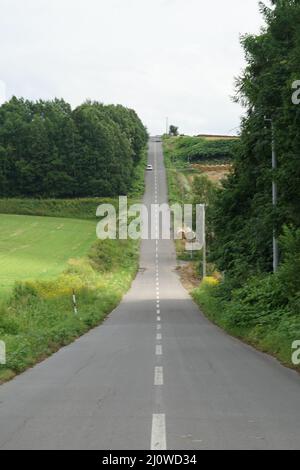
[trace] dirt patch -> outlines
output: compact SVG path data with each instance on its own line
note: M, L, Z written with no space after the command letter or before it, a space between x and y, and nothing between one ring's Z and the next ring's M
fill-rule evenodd
M194 289L198 287L201 281L201 278L199 274L196 269L195 264L187 262L183 265L178 266L177 269L178 274L179 272L180 279L183 285L188 292L190 292Z
M203 174L207 175L208 178L212 181L218 184L231 173L232 169L232 165L228 164L218 165L211 165L193 164L192 166L194 170L196 170Z

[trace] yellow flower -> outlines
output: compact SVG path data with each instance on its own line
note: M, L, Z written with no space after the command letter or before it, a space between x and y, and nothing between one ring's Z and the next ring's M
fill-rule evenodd
M217 286L219 284L219 280L212 276L207 276L203 279L203 283L204 285L213 286Z

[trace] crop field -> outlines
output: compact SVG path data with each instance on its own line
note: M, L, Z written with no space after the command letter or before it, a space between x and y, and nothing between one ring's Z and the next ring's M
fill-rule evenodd
M84 256L87 252L96 238L96 225L94 221L71 219L0 214L0 298L5 297L10 291L16 281L33 280L43 280L57 276L64 270L69 259Z

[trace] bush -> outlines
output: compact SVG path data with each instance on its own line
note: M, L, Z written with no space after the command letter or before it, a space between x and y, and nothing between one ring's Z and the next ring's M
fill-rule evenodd
M119 303L123 295L128 289L138 267L138 243L131 241L99 241L91 249L88 258L77 260L71 260L67 269L61 276L51 281L34 281L16 284L9 304L0 306L0 329L1 339L6 342L7 352L7 364L0 367L0 381L9 379L15 374L24 370L63 346L68 344L80 335L99 324ZM72 299L73 288L75 289L78 307L78 315L74 314Z
M285 227L283 236L281 238L281 243L284 259L279 272L279 279L287 296L290 301L298 301L300 294L300 229L296 229L291 227Z
M199 304L210 319L230 333L249 342L259 348L276 356L283 362L291 366L292 346L293 341L300 339L300 317L298 309L294 309L292 304L288 301L286 293L279 276L268 275L251 278L242 288L231 290L231 299L226 299L224 295L224 283L217 285L205 282L193 292L194 299Z
M275 327L280 320L282 312L287 305L287 300L280 281L277 276L269 275L264 277L256 277L251 279L241 288L233 291L232 295L232 299L227 308L229 326L248 328L259 325L269 323Z

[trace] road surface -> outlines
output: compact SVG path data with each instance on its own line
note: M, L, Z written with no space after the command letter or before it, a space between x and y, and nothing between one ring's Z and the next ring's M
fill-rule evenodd
M119 306L102 325L30 370L0 388L0 449L88 449L109 450L168 449L172 450L233 449L300 449L300 379L297 374L283 367L271 358L228 336L205 319L182 286L175 271L176 259L172 241L150 241L142 242L140 271L130 291ZM150 143L149 160L155 170L147 174L145 203L167 202L166 176L163 162L161 144L152 139Z

